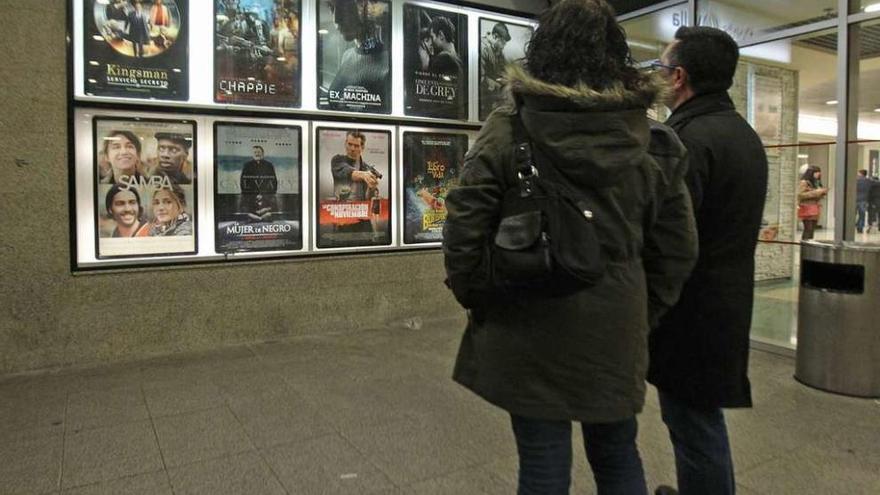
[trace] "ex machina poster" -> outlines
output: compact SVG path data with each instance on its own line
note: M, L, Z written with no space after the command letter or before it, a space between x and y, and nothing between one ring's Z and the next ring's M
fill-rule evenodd
M188 0L84 0L84 92L89 95L151 99L188 100Z
M300 36L301 0L214 0L215 16L214 54L215 62L215 101L219 103L247 104L286 107L300 107L300 53L301 47Z
M215 190L214 205L216 226L215 249L219 254L247 251L297 250L302 248L301 128L297 126L286 126L222 123L215 123Z
M194 254L197 250L196 124L192 121L95 117L93 122L95 159L96 254L97 258Z
M404 7L404 47L405 114L410 115L454 119L467 119L468 106L467 83L468 79L467 40L467 16L447 11L431 9L407 3Z
M317 58L318 108L322 110L331 110L387 114L391 112L391 2L387 0L326 0L318 2Z
M390 172L391 154L391 136L389 131L361 130L350 128L318 128L316 145L316 202L317 248L328 248L390 245L391 241L392 176Z
M447 192L457 184L459 176L468 147L468 135L457 134L405 132L403 136L404 226L403 239L405 244L412 244L442 241L442 233L447 214L445 203Z

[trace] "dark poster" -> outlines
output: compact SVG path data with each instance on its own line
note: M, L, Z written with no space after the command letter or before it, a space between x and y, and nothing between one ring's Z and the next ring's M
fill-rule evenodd
M196 207L197 203L196 190L196 125L193 121L110 118L95 117L93 124L94 137L96 194L95 199L97 250L97 258L181 254L196 253Z
M215 189L214 204L216 228L215 249L219 254L246 251L297 250L302 248L301 128L297 127L247 124L215 123Z
M391 243L390 213L391 209L391 136L389 131L361 131L353 129L317 128L316 156L317 247L324 248L387 245Z
M492 111L504 102L505 71L508 63L515 63L522 64L525 56L525 48L533 32L533 27L484 18L479 18L480 40L479 81L479 120L485 120Z
M468 103L467 16L446 11L430 9L406 3L404 7L404 58L405 114L410 115L454 119L468 119Z
M301 15L300 0L214 0L215 10L215 101L219 103L245 104L290 107L298 107L300 103L300 23Z
M387 0L323 0L319 3L318 18L317 61L318 108L322 110L333 110L376 113L391 113L391 2Z
M188 33L187 0L84 0L84 92L89 95L151 99L188 100Z
M442 241L442 232L447 214L445 203L446 194L457 182L468 146L468 136L460 134L452 134L405 132L403 136L404 226L403 238L405 243L410 244Z

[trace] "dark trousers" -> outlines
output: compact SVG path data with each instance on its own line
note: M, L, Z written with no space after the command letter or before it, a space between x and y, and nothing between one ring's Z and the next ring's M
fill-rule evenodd
M736 492L733 465L724 415L720 408L704 409L695 408L684 403L664 392L659 390L660 403L663 421L668 427L674 450L679 495L732 495Z
M533 419L512 415L512 424L520 460L518 495L557 495L569 493L572 459L571 422ZM635 417L621 422L605 424L582 424L583 435L588 460L593 471L598 495L646 495L647 491L643 468L636 445L637 423Z
M802 240L808 240L813 239L814 231L817 224L817 220L808 220L804 219L803 222L804 229L803 231Z

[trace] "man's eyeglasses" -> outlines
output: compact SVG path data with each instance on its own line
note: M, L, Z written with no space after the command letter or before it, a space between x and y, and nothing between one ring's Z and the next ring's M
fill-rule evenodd
M659 70L660 69L664 69L673 70L681 66L679 65L669 65L663 64L659 62L652 62L647 66L650 70L655 71Z

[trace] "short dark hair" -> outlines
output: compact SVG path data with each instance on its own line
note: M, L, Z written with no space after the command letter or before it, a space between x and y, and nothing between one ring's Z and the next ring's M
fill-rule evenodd
M165 140L173 142L178 144L187 149L191 148L192 144L192 141L189 135L179 134L181 133L162 132L154 134L157 141L161 140Z
M436 16L431 21L430 30L435 33L442 33L447 42L454 42L456 34L455 26L452 23L447 17L441 16Z
M122 136L132 143L139 156L141 152L141 144L140 140L133 132L126 130L113 130L108 133L104 140L103 149L105 156L108 152L110 142L114 140L110 138Z
M108 191L105 197L105 207L108 215L112 217L111 207L114 199L117 194L123 191L129 191L134 194L138 204L139 218L143 213L143 208L139 193L135 188L124 185L114 184Z
M265 151L263 147L259 145L253 145L252 148L255 149L260 149L261 151L261 152L265 153Z
M511 37L508 30L507 25L501 22L497 22L493 27L491 33L497 36L505 41L505 42L510 41Z
M350 136L356 138L360 140L362 146L365 145L366 139L366 137L361 131L357 130L351 130L346 133L347 137Z
M867 177L868 175L868 170L864 169L860 169L859 171L858 169L858 174L864 176L862 177Z
M614 9L604 0L562 0L540 15L538 26L526 49L526 68L533 77L545 82L572 87L584 84L595 90L603 90L619 82L629 89L642 85L646 78L634 67L624 31L616 21Z
M670 64L683 67L687 72L690 86L696 94L701 94L726 91L732 86L739 56L739 47L729 34L722 30L710 27L700 26L693 27L685 26L679 28L675 34L676 43L669 52Z

